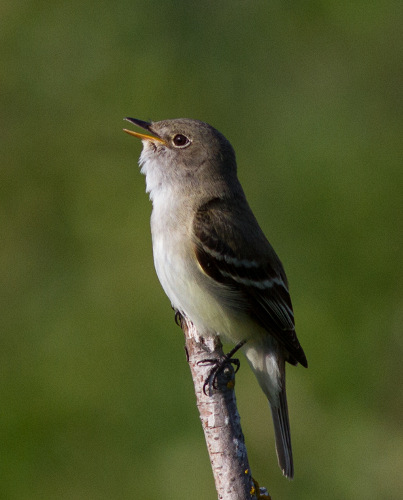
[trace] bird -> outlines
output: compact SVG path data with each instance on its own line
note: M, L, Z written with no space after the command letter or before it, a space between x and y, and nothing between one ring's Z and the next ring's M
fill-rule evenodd
M175 311L192 322L202 337L218 336L226 342L240 346L260 385L268 400L272 415L278 464L284 476L290 479L294 478L294 470L285 382L285 364L308 366L307 359L296 335L294 317L287 278L282 263L264 234L248 203L237 175L237 165L234 149L224 135L210 125L198 120L183 118L149 122L127 117L126 120L148 133L124 129L129 134L142 140L143 146L139 163L146 180L146 190L152 202L151 228L154 264L158 278Z

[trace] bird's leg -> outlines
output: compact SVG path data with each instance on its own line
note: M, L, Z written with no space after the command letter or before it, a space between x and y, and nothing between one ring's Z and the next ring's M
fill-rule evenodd
M175 317L174 315L175 322L178 326L182 327L183 316L179 310L173 308L175 312Z
M203 391L206 396L209 395L211 398L213 389L217 389L217 379L219 374L224 370L226 366L230 365L234 365L235 369L234 373L237 373L240 367L240 363L239 359L231 357L246 343L246 340L243 340L236 345L231 351L223 356L218 358L214 358L206 359L199 361L198 364L208 364L213 366L203 385ZM207 386L208 388L208 395L207 392Z

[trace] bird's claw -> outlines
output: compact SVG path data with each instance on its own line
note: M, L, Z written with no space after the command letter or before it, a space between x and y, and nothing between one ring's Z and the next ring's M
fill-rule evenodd
M219 358L211 358L202 360L198 362L198 365L213 365L203 385L203 393L207 396L212 396L213 390L218 388L218 377L220 373L224 372L225 368L230 369L233 374L237 373L240 367L240 363L239 359L234 358L230 358L226 355ZM231 365L235 365L235 369L233 369Z
M240 363L239 359L231 357L246 343L246 340L242 340L227 354L223 356L216 358L211 358L202 360L198 362L198 365L207 364L214 365L210 372L205 381L203 387L203 391L206 396L212 396L213 389L218 389L218 384L217 380L220 373L223 372L226 367L230 369L232 377L237 373L240 367ZM235 369L231 368L234 364ZM207 392L207 386L208 388L208 395Z

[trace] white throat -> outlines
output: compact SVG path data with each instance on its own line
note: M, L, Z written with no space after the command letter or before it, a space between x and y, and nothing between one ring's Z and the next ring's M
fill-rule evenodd
M150 198L153 202L160 191L165 191L167 188L164 172L164 155L157 153L154 145L149 142L144 140L143 143L143 149L139 160L139 164L141 168L141 173L145 175L146 179L146 192L150 194Z

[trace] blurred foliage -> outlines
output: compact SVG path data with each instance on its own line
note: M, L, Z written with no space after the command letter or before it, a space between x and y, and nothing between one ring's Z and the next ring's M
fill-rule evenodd
M3 0L0 9L0 101L1 121L0 214L1 228L0 261L2 333L0 339L0 497L6 499L215 499L215 491L183 349L183 338L153 270L149 225L150 206L136 162L142 145L122 133L124 115L153 120L190 116L211 123L226 135L237 151L240 177L254 211L285 265L291 285L299 335L311 368L288 368L288 385L296 474L294 482L285 481L277 468L269 410L246 363L237 376L237 394L253 474L277 499L401 499L403 494L402 363L403 346L402 247L402 54L402 5L392 1L245 1L199 2L171 1L13 2Z

